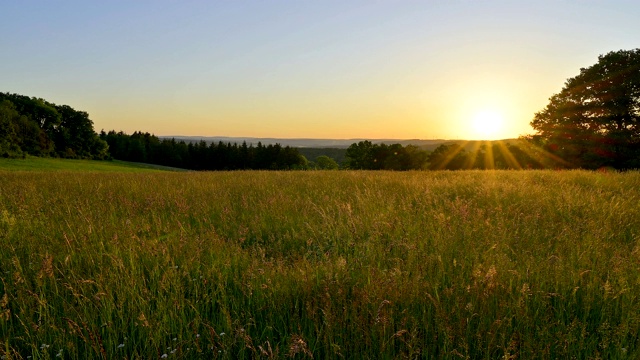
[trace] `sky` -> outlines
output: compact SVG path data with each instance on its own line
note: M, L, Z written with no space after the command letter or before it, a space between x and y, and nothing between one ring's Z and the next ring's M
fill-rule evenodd
M596 63L599 55L622 49L628 50L640 47L640 1L555 0L519 1L404 1L396 0L346 1L247 1L237 0L207 1L89 1L24 1L4 1L0 6L0 91L32 96L88 112L96 130L141 131L161 135L356 139L502 139L533 133L530 121L579 69Z

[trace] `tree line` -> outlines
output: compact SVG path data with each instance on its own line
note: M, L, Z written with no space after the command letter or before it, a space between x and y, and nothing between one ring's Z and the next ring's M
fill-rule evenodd
M561 160L547 157L540 149L521 139L512 141L492 141L461 143L442 144L429 154L429 160L427 168L431 170L462 170L477 169L481 170L500 169L539 169L560 168L565 165Z
M542 152L523 140L515 141L484 141L445 143L430 152L413 145L408 145L404 147L400 144L373 144L369 141L362 141L351 145L347 150L346 155L347 159L343 168L370 170L417 170L421 169L438 170L495 169L533 169L556 168L563 166L561 162L543 156Z
M100 138L108 144L111 156L115 159L127 161L148 163L194 170L311 170L315 169L324 170L350 169L355 170L390 170L395 171L418 170L508 169L538 169L560 167L559 163L551 161L540 161L539 151L525 142L511 143L499 141L482 143L471 142L471 146L460 143L443 144L431 152L422 149L413 145L389 144L375 144L370 141L362 141L353 144L346 150L345 161L340 165L333 159L325 155L318 156L314 161L309 161L294 148L277 144L273 145L239 143L221 142L216 143L175 141L175 139L161 139L149 133L135 132L131 135L113 131L100 133Z
M173 139L160 139L156 136L149 133L135 132L131 135L120 132L110 131L106 134L103 130L99 137L108 144L110 153L112 157L119 160L148 163L194 170L245 170L249 169L262 170L274 170L305 169L308 164L307 160L294 148L277 144L264 145L259 142L257 146L249 145L245 142L241 144L220 142L208 144L206 141L194 142L177 141Z
M346 168L357 170L406 170L423 169L428 159L428 153L413 145L402 146L401 144L393 144L389 145L383 144L374 144L369 141L362 141L350 145L346 152L347 161Z

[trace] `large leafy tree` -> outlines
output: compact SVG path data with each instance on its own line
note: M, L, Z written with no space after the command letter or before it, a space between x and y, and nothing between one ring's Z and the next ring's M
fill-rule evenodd
M324 170L335 170L339 169L339 166L335 160L325 155L322 155L317 157L315 161L316 167L317 169Z
M580 74L567 80L561 92L552 96L546 108L536 114L530 125L538 132L530 139L553 155L560 157L575 167L594 168L609 166L620 169L636 168L640 167L640 49L626 51L622 50L599 56L598 62L590 67L580 69Z
M56 156L76 158L87 158L102 159L108 157L108 148L107 143L100 139L93 129L93 123L86 112L76 110L66 105L56 105L43 99L16 94L0 92L0 143L10 141L11 150L7 150L9 145L0 145L0 152L4 152L6 156L13 156L25 153L38 156Z
M373 162L372 153L373 145L370 141L366 140L350 145L346 152L346 157L349 159L348 166L351 169L371 169Z
M60 114L61 120L60 124L55 129L53 138L55 143L55 147L59 155L67 157L96 158L102 159L107 156L107 145L98 136L95 132L93 127L93 123L89 118L88 112L78 111L67 105L56 106L56 111Z

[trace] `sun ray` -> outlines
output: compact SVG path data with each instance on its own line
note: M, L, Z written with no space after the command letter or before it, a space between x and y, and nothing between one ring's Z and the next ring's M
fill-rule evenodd
M466 162L465 161L464 168L467 169L472 169L474 166L476 162L478 154L478 150L479 150L481 146L481 142L475 141L472 145L471 150Z
M437 170L441 170L445 168L464 148L463 146L457 145L459 146L455 146L453 150L451 150L444 155L446 155L444 159L434 167Z
M572 164L552 153L528 141L525 140L520 143L524 146L519 147L524 153L532 159L538 162L541 167L546 168L569 167L573 167Z
M519 170L522 169L522 165L518 162L514 155L513 155L504 141L497 141L496 144L497 144L502 155L506 161L507 162L507 166L512 167Z
M484 167L486 169L495 169L495 160L493 152L493 147L489 141L485 141L485 146Z

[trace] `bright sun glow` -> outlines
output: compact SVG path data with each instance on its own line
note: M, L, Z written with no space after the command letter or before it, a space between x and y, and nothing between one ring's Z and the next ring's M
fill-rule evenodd
M495 140L499 136L504 124L504 119L503 115L499 112L492 110L486 110L477 113L472 119L473 123L473 127L476 134L484 140Z

